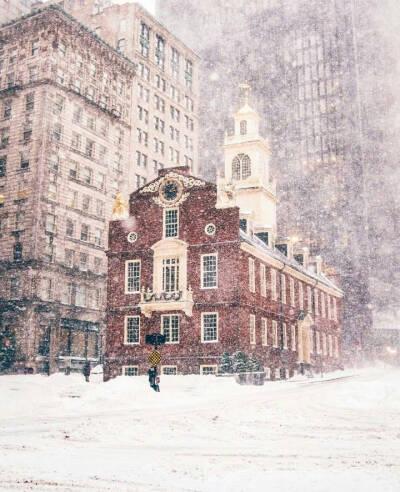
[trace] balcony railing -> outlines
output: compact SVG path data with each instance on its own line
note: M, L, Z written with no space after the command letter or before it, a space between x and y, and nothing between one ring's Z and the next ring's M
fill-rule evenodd
M158 293L154 292L148 288L147 290L143 287L141 291L141 299L139 305L142 313L147 317L151 317L152 311L172 311L181 310L188 316L192 316L192 310L194 302L193 299L193 293L190 285L188 289L175 292L164 292Z

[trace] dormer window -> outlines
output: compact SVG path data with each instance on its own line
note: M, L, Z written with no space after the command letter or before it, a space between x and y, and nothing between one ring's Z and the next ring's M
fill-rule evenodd
M239 221L239 225L240 229L246 233L247 233L248 225L247 219L240 219Z
M269 233L267 232L258 232L260 233L256 233L256 236L267 245L269 245Z
M240 135L246 135L247 133L247 122L246 120L242 120L240 123Z
M248 178L251 174L251 161L248 155L244 154L239 154L232 160L232 177L237 180L244 179Z

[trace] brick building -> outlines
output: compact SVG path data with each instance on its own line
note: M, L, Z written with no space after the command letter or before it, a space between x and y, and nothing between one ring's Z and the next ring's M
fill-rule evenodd
M342 292L323 271L321 257L311 258L306 248L298 250L291 240L278 238L276 222L276 186L269 174L269 145L259 134L259 116L249 105L247 93L244 103L235 115L234 134L225 136L225 178L219 177L215 185L192 176L186 166L160 171L158 178L130 195L129 217L111 222L109 231L109 263L105 371L105 379L121 374L132 375L145 373L149 365L147 357L153 348L145 344L145 334L160 332L166 334L167 342L162 348L162 374L206 374L216 371L223 351L233 352L239 349L256 355L271 378L288 377L302 364L331 369L341 366Z
M16 367L47 371L73 363L78 366L86 357L97 361L101 344L99 336L104 317L107 219L112 213L109 209L118 189L123 189L130 165L130 116L133 88L134 64L91 33L59 8L49 7L26 18L15 21L0 29L0 225L1 244L0 255L0 306L1 328L15 332L17 343Z

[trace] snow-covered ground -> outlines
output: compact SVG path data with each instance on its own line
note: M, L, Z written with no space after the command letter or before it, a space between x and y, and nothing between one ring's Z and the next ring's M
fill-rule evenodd
M347 378L318 380L278 381L259 387L237 385L232 378L216 378L212 376L162 376L160 394L151 390L145 377L122 377L107 383L101 383L101 376L94 376L88 385L80 375L26 376L0 376L0 490L75 491L242 491L317 492L349 491L400 492L400 369L365 369Z

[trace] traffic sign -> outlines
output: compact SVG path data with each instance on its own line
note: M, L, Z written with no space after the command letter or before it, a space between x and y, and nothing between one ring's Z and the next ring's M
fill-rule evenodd
M156 366L160 363L161 359L162 358L160 353L156 350L155 350L149 355L148 359L149 361L152 366Z

